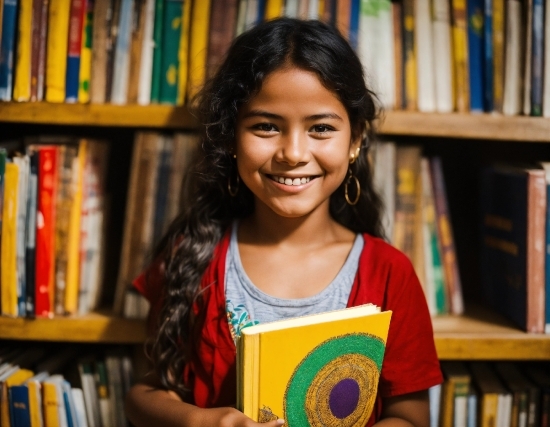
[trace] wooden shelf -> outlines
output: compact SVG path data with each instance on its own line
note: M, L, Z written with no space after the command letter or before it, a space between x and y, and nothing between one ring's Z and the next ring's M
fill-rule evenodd
M96 126L183 129L196 127L196 121L188 111L186 107L176 107L168 105L159 105L143 106L135 105L121 106L107 104L103 105L87 104L58 104L41 102L37 103L0 103L0 122L44 124L51 125Z
M115 317L100 313L93 313L85 316L44 318L31 319L0 317L0 339L54 341L92 343L111 343L134 344L143 343L147 336L145 320L133 320Z
M182 129L196 128L197 123L185 107L176 107L168 105L159 105L141 106L135 105L119 106L115 105L32 103L0 103L0 122L60 125L124 127ZM452 113L446 114L397 111L387 111L380 122L380 133L390 135L416 136L511 141L550 142L550 119L537 117L507 116L492 114L464 114Z

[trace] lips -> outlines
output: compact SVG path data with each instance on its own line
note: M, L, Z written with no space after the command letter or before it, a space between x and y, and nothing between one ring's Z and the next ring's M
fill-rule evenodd
M272 175L268 175L270 179L281 184L289 186L295 186L307 184L309 182L313 179L315 179L315 176L295 177L289 177Z

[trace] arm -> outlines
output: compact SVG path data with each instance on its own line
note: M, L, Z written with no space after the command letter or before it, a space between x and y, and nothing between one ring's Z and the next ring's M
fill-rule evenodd
M381 420L375 424L378 427L430 427L429 400L429 395L427 390L417 392L399 396L384 399L384 407Z
M236 409L228 407L224 408L204 409L185 402L175 393L164 389L158 379L153 375L148 375L143 381L133 386L127 396L125 404L125 413L133 426L138 427L162 426L167 427L183 427L187 426L198 427L209 427L213 426L226 427L277 427L282 425L283 421L276 421L260 424L253 421Z

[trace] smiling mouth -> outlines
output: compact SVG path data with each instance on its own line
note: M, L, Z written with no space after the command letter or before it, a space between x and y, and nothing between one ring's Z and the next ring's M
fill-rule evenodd
M301 177L292 178L272 175L268 175L269 178L274 181L284 185L290 186L294 186L303 185L308 183L312 180L316 178L315 176Z

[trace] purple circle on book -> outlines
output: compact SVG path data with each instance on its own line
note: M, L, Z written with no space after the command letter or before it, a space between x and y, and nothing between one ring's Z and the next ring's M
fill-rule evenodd
M332 413L337 419L343 419L353 413L357 406L359 399L360 391L358 383L353 379L347 378L338 382L331 390L329 398L329 406Z

